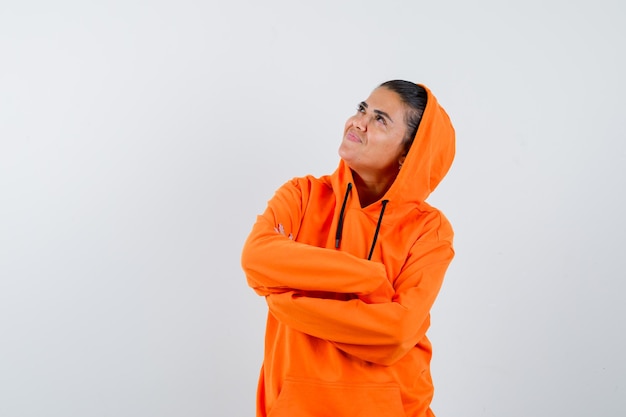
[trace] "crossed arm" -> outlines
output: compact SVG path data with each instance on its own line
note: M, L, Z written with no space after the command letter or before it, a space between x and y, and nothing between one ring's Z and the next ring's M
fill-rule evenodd
M299 189L292 183L288 183L279 190L263 215L259 216L244 247L242 262L249 284L258 294L266 297L268 307L275 318L288 326L312 336L328 340L341 350L365 360L388 366L400 359L422 339L429 324L429 311L440 289L445 272L454 255L452 247L452 231L446 220L442 218L438 238L415 242L398 277L389 280L383 264L358 258L345 252L302 244L287 237L290 232L296 235L299 222ZM352 294L359 297L346 300L306 296L311 291Z

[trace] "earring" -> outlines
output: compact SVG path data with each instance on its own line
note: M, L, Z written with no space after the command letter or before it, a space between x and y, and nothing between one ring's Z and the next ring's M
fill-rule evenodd
M399 164L399 170L401 169L405 160L406 155L402 155L399 160L398 162Z

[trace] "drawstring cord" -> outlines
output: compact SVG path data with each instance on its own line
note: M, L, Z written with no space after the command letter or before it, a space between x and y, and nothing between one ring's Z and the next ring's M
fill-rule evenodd
M342 235L345 213L346 204L352 188L352 183L348 183L347 187L340 212L336 233L335 240L335 247L337 250L340 246ZM382 206L376 228L369 254L367 259L370 260L373 254L381 226L384 213L388 200L382 200Z
M382 202L382 206L378 221L373 240L370 251L368 256L368 260L371 260L375 247L375 246L379 232L381 225L386 205L388 202L388 200L383 200Z
M336 233L335 242L335 248L338 249L340 245L342 234L343 225L345 209L348 197L351 191L352 187L352 183L348 183L339 217Z

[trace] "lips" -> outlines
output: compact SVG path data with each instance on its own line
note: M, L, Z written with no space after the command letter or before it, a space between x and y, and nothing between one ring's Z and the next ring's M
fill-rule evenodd
M348 131L346 135L346 139L349 141L358 143L362 143L362 141L359 136L354 133L352 130Z

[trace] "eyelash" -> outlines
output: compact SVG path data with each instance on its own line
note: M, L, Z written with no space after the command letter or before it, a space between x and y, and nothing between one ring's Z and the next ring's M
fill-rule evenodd
M375 120L381 123L386 126L387 125L387 121L386 120L384 117L380 115L376 115ZM361 104L360 103L357 107L357 112L361 113L365 113L365 107Z

